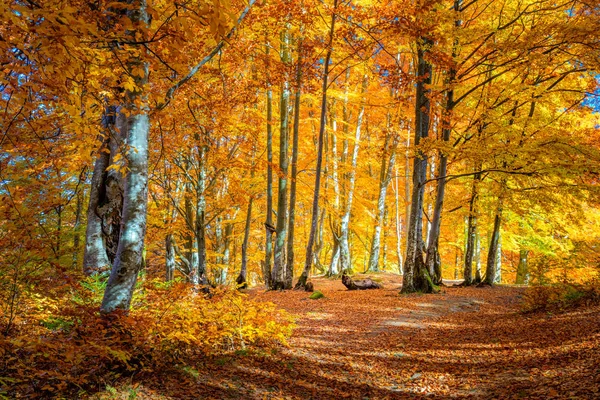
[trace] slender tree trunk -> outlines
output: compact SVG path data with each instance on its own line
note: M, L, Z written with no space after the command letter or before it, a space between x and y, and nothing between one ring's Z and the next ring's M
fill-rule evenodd
M448 154L443 151L439 151L439 169L435 205L431 224L430 239L428 242L426 261L427 268L435 285L442 284L442 271L439 253L439 240L441 224L441 217L445 194ZM456 69L453 65L448 71L447 83L448 87L446 91L445 107L442 116L442 139L444 143L448 143L450 139L452 128L452 116L455 105L454 98L454 86L456 78ZM456 14L455 23L455 27L458 28L463 24L458 15L461 10L462 0L454 0L454 10ZM459 41L455 38L453 45L452 53L453 59L457 56Z
M106 287L101 307L102 313L108 313L118 309L129 309L139 270L142 266L144 243L146 228L148 184L148 136L150 125L147 107L146 85L148 80L148 66L139 55L132 52L126 62L126 66L129 74L134 77L135 83L140 90L130 91L126 89L127 109L128 114L126 118L127 133L126 138L127 149L125 153L128 169L124 179L123 227L114 264ZM126 12L134 27L139 24L147 28L149 21L145 0L138 1L134 8ZM133 29L129 34L133 41L145 40L145 29ZM138 52L144 52L142 45L130 45Z
M115 256L120 234L122 199L122 177L114 170L107 170L113 161L120 148L120 139L125 132L124 117L120 115L117 117L117 107L108 106L101 120L105 131L103 141L99 149L92 176L89 202L87 213L86 240L84 251L83 268L84 274L89 275L109 271Z
M494 224L489 246L486 266L485 283L491 286L496 282L496 275L498 268L497 261L498 263L498 254L500 251L500 234L502 214L502 194L498 199L498 204L494 219Z
M296 75L296 89L294 101L294 121L292 145L291 178L288 226L287 258L286 267L286 277L292 278L294 267L294 245L295 223L296 201L297 179L298 171L297 167L299 146L299 134L301 95L302 73L302 41L300 40L298 44L298 55Z
M407 254L405 260L405 268L403 278L402 293L410 293L418 291L427 292L432 292L434 288L428 274L423 257L423 249L422 224L425 183L427 172L427 156L418 150L415 156L413 167L413 184L407 243ZM430 103L428 96L429 91L428 87L431 83L432 68L430 63L425 59L425 55L431 42L428 38L422 38L418 50L418 57L415 126L415 146L419 146L421 140L429 135Z
M341 271L351 275L353 270L352 265L351 252L349 240L350 222L354 193L356 178L356 174L358 163L358 156L360 147L360 143L365 110L365 96L368 85L368 75L365 74L363 79L362 88L362 98L360 108L357 119L351 165L347 182L346 200L344 213L341 220L340 229L340 261Z
M315 187L312 208L311 227L307 246L305 263L304 268L296 287L305 287L313 260L313 248L317 231L319 212L319 197L324 140L326 124L327 104L327 96L329 72L330 63L333 49L333 42L335 30L335 24L337 16L337 10L338 0L334 0L326 55L323 68L322 96L321 105L319 134L318 139L317 162L315 173Z
M529 250L521 249L519 256L519 263L517 267L516 284L529 284L528 258Z
M336 276L339 272L339 264L340 256L339 235L340 237L339 226L340 200L340 192L337 143L337 125L335 109L335 99L333 99L330 113L331 127L331 138L332 144L331 148L332 152L332 178L334 190L334 199L335 221L330 216L330 222L333 239L333 246L332 255L327 274L330 276Z
M465 253L464 280L464 285L468 286L473 284L473 261L475 250L477 226L477 212L478 190L479 183L481 179L481 173L476 173L474 176L472 188L472 192L469 204L468 226L467 231L467 239ZM480 166L476 167L476 171L481 170Z
M481 235L479 234L479 230L477 230L476 233L475 245L474 254L474 260L476 268L474 284L478 284L482 282L481 265Z
M271 276L271 289L275 290L280 289L291 289L292 277L285 277L286 267L285 248L287 232L286 226L287 210L287 198L288 166L289 108L289 101L290 93L289 82L287 76L282 85L280 100L280 125L278 187L277 218L276 225L274 259L274 265ZM290 63L289 44L289 35L287 26L281 35L281 59L285 66Z
M395 215L396 237L396 247L397 259L398 271L401 275L403 272L403 260L401 248L402 230L402 224L400 219L399 202L399 194L398 169L396 166L395 180L394 178L395 187L394 185L395 199Z
M394 137L386 137L385 149L382 160L377 208L377 214L375 227L371 243L371 249L369 257L369 271L376 272L378 270L381 232L383 228L385 220L384 218L385 212L385 201L387 192L387 188L391 180L393 172L398 141L397 137L394 134ZM389 153L389 160L385 160ZM392 141L391 145L387 142Z
M424 238L425 237L424 243L426 247L430 241L431 224L431 220L429 217L433 212L433 205L431 201L427 201L427 213L424 212L423 219L425 230ZM429 163L429 179L435 179L436 164L435 166L436 161L435 156L431 156ZM429 190L429 198L431 198L431 190ZM426 248L425 250L425 257L426 255ZM424 199L425 202L425 196Z
M73 268L77 268L79 259L80 241L80 232L81 220L83 204L83 196L84 198L83 190L78 190L76 197L76 205L75 220L73 230L74 234L73 239L72 266Z
M266 210L266 219L265 223L266 233L265 258L263 269L263 278L267 288L271 288L271 274L272 250L273 242L272 238L274 230L272 213L273 207L273 156L272 143L273 139L272 128L272 91L269 86L267 93L267 177ZM266 49L267 59L269 55L269 45L267 42Z
M410 125L407 128L407 132L405 152L405 186L404 201L405 205L404 226L404 234L405 242L407 242L409 229L409 221L411 210L411 180L410 157L410 150L411 146L410 141L411 138Z
M243 289L247 287L247 273L248 251L249 238L252 219L252 215L253 197L250 197L248 204L247 213L244 232L244 237L242 247L242 253L241 268L240 273L237 278L236 282L239 288Z
M96 159L92 176L89 201L87 213L86 239L83 263L83 271L85 275L91 275L107 269L110 265L106 250L102 228L102 220L97 211L104 188L104 174L109 165L110 159L109 153L105 151L108 147L110 137L107 133L100 148Z
M166 275L166 281L170 281L174 279L174 275L176 264L174 242L174 238L172 233L168 233L165 238L165 253Z
M207 270L206 235L205 224L205 199L204 194L205 172L205 168L203 164L200 168L199 179L197 189L197 193L195 235L198 258L197 270L195 274L197 278L197 284L207 284L207 278L206 274Z

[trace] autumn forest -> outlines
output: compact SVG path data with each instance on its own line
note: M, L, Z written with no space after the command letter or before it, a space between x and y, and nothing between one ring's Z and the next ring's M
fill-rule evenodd
M600 395L600 144L600 7L597 0L0 0L0 399L25 398L166 399L308 398L595 398Z

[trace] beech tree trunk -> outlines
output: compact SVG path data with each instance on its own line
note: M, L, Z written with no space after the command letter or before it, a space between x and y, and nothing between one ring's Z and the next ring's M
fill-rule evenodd
M348 290L363 290L376 289L380 289L383 287L378 283L369 278L362 280L352 280L345 272L342 276L342 282Z
M495 283L501 283L502 281L502 243L501 226L498 232L498 240L496 256L496 274Z
M119 150L118 138L124 134L123 117L119 117L119 125L117 121L117 107L108 106L101 120L105 130L104 138L97 155L92 176L90 194L87 213L86 237L83 262L83 273L89 275L109 271L115 256L120 234L122 199L122 187L121 176L115 170L107 171Z
M196 187L196 203L195 208L196 214L194 231L195 235L198 258L198 262L195 270L193 271L194 275L194 284L207 284L207 279L206 275L207 269L207 264L205 218L206 201L205 199L206 177L206 145L203 143L197 147L198 155L198 167Z
M464 276L464 285L468 286L473 284L473 262L476 242L477 222L477 211L478 189L479 182L481 179L481 173L474 174L471 197L469 203L469 211L467 229L467 239L465 253L465 262L463 274ZM482 167L476 167L476 170L480 170Z
M517 267L516 281L514 282L517 284L523 284L527 285L529 283L529 279L528 258L529 250L521 249L519 256L519 263Z
M166 277L166 281L170 281L174 279L174 274L176 266L175 252L174 245L174 237L171 233L166 235L165 240L165 257Z
M100 200L101 194L104 189L104 178L105 172L109 165L110 160L110 156L107 152L110 136L107 132L101 146L98 150L98 154L94 166L91 182L90 194L87 215L86 238L83 262L83 271L85 275L92 275L109 268L111 264L108 258L105 245L102 228L102 220L97 211Z
M414 159L413 168L413 180L411 205L407 239L407 251L401 293L412 293L418 291L428 293L434 291L434 287L427 271L423 257L423 236L422 227L424 194L427 171L427 156L421 152L417 152ZM428 38L421 38L418 49L418 56L415 125L415 146L419 145L422 139L426 138L429 134L430 116L430 101L428 97L429 91L428 87L431 83L432 68L430 63L424 58L428 48L432 43Z
M493 286L496 282L498 267L498 255L500 252L500 235L502 212L502 196L500 196L498 200L498 207L497 207L494 219L494 224L489 246L486 267L486 271L484 283Z
M377 206L377 211L376 222L372 240L371 243L371 250L369 256L369 263L368 270L374 272L378 271L381 234L385 221L384 217L385 213L385 202L388 186L392 178L398 141L397 136L389 137L389 134L386 138L385 148L382 159L380 178L379 191ZM385 159L388 155L389 151L389 160ZM389 142L391 139L391 145Z
M286 277L286 269L285 246L287 234L286 226L287 210L288 157L289 117L289 101L290 93L289 82L287 76L282 84L280 100L280 122L279 155L278 188L277 216L275 237L274 264L271 276L271 290L284 289L291 289L292 277ZM286 27L281 35L281 59L284 65L288 65L290 61L289 46L289 34Z
M298 44L298 55L296 75L296 89L294 101L294 121L292 145L291 177L288 225L287 258L286 265L286 277L289 277L291 286L291 279L293 275L294 265L294 245L295 223L296 201L297 181L298 169L297 169L299 145L299 132L300 116L301 94L302 72L302 41L300 40Z
M317 163L315 173L315 187L312 207L311 226L307 247L305 263L303 271L295 287L305 287L313 260L313 249L316 236L319 213L319 205L318 207L320 187L324 140L326 124L327 104L327 97L329 70L333 48L332 48L335 30L335 24L337 16L337 10L338 0L334 0L326 55L324 62L323 69L322 96L321 104L319 133L318 138Z
M124 181L124 195L122 221L123 228L119 243L115 260L105 291L101 307L102 313L109 313L117 309L129 309L139 269L142 267L147 211L148 177L148 135L150 126L145 89L148 79L148 66L139 55L134 52L144 52L142 45L134 44L130 46L136 51L129 54L126 64L130 76L134 76L136 85L140 90L132 91L126 90L127 110L126 125L127 129L126 140L127 149L124 155L127 161L127 171ZM139 0L132 9L126 12L134 27L133 31L128 31L132 41L144 40L146 29L134 29L139 25L147 27L149 23L145 0Z
M400 219L399 202L399 193L398 170L396 167L395 181L394 179L395 187L394 185L395 199L395 216L396 238L396 246L397 260L398 270L401 275L403 272L403 260L401 248L402 230L402 224Z
M481 235L479 234L479 230L477 230L476 233L475 247L474 254L474 260L476 268L474 284L478 284L482 282L481 265Z
M244 232L244 237L242 247L242 252L241 269L236 281L238 288L245 289L247 286L247 272L248 252L248 248L252 216L253 197L250 197L248 204L247 213Z
M362 98L356 126L353 150L350 169L347 181L346 200L344 213L341 219L340 230L340 262L341 272L345 271L350 274L353 270L352 265L351 254L349 242L349 227L351 215L354 193L356 178L356 173L358 162L358 156L360 147L360 143L365 110L365 96L368 85L368 75L365 74L363 79L362 88Z
M270 83L267 92L267 172L266 214L265 228L266 230L265 259L263 267L263 278L267 288L271 288L271 274L272 250L273 242L272 238L274 230L272 213L273 207L273 156L272 143L273 139L272 130L272 91L270 88ZM267 42L266 49L266 55L268 60L269 52L269 45Z

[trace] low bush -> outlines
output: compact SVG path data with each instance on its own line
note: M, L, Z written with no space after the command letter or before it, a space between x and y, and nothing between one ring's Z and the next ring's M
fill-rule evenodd
M156 372L175 365L192 364L202 357L235 352L249 347L264 348L276 345L284 345L294 326L291 316L271 303L256 302L235 290L226 288L213 291L210 298L183 283L166 284L155 281L147 281L138 288L131 313L99 315L98 288L102 284L93 278L72 289L72 299L61 301L43 298L39 306L30 308L26 320L19 321L18 327L11 334L0 339L0 398L39 397L53 397L57 395L75 397L94 391L122 377Z
M527 312L545 311L548 312L558 312L577 307L596 305L600 304L600 286L596 283L592 283L584 285L578 284L561 283L557 284L540 286L535 286L527 288L522 299L522 311Z

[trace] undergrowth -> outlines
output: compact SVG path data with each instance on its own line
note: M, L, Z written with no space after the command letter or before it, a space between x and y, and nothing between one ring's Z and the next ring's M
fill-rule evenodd
M276 308L274 304L257 302L231 288L216 289L209 298L182 282L166 283L148 280L138 286L130 314L116 313L100 316L99 309L104 281L96 277L87 279L82 283L69 286L70 296L40 295L29 296L26 311L8 335L0 338L0 398L30 397L79 396L92 392L122 377L153 372L177 364L184 365L203 356L232 353L249 348L265 348L280 344L286 345L294 325L292 317L284 311Z
M538 286L534 286L527 288L523 295L521 307L524 312L536 312L540 311L551 312L560 312L577 307L597 305L600 304L600 282L591 282L587 284L559 283L550 285Z

